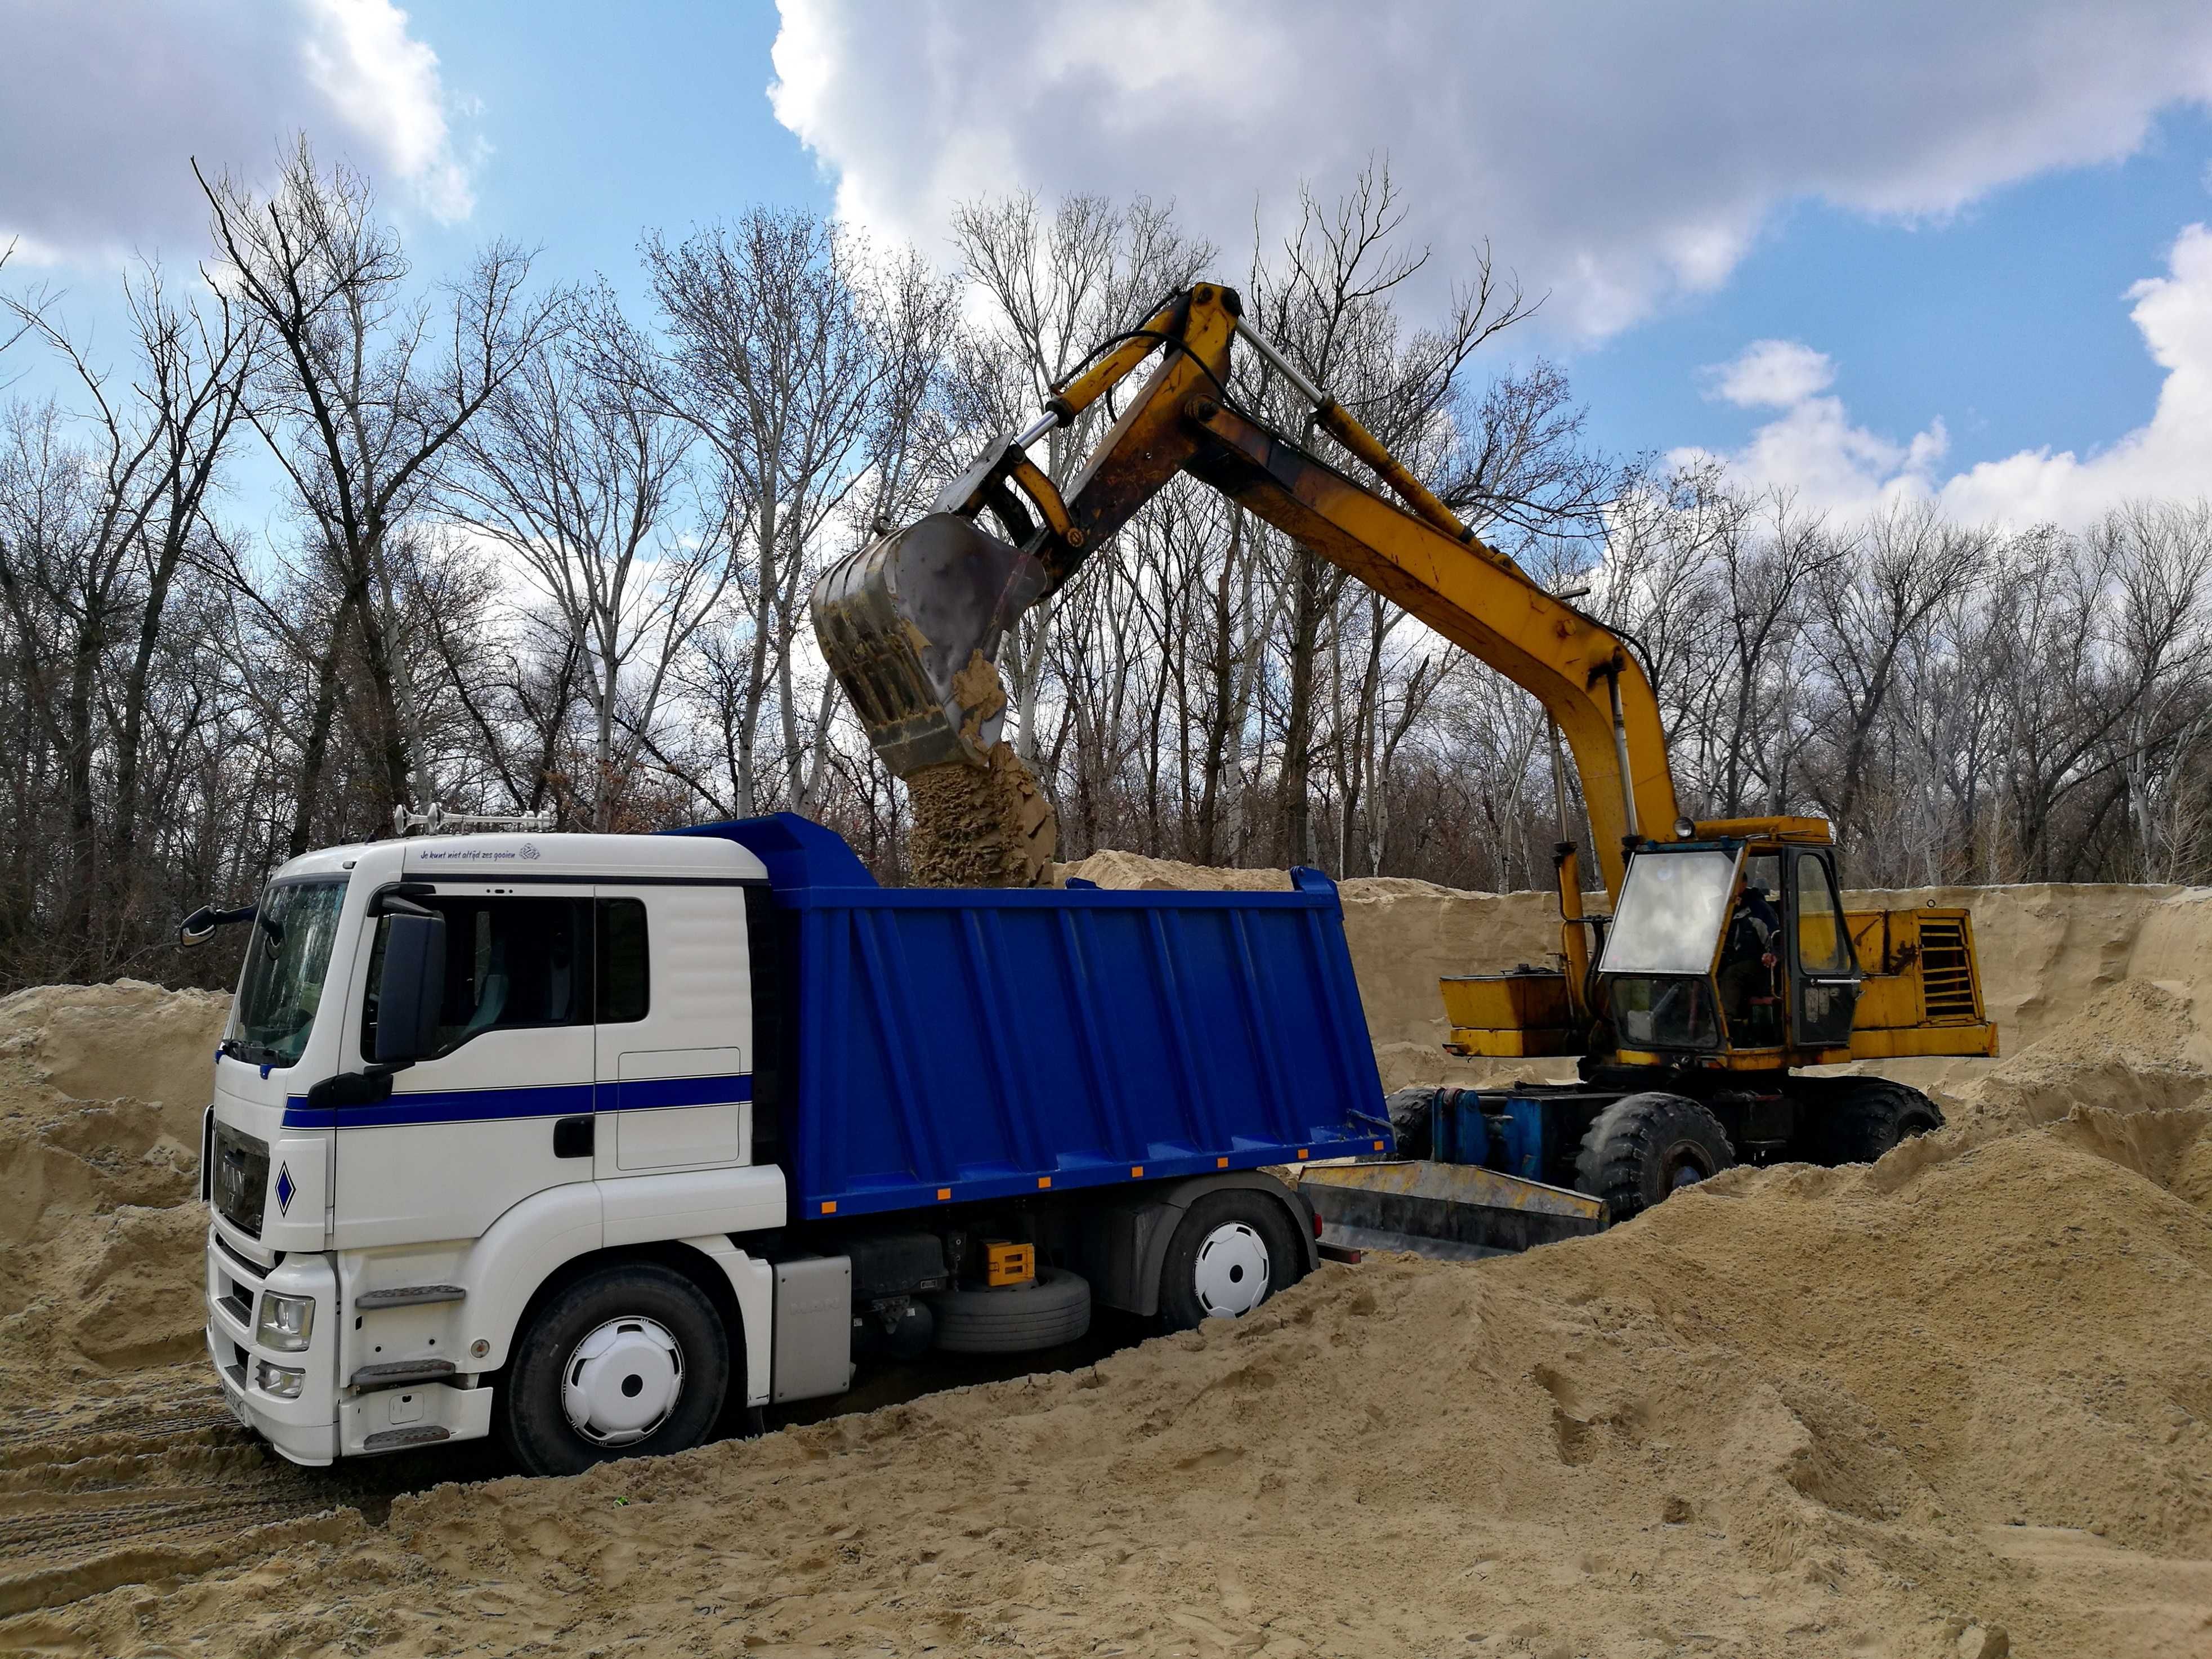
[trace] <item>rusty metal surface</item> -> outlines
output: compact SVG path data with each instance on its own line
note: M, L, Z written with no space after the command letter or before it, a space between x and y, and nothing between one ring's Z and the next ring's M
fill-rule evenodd
M1475 1166L1410 1159L1403 1162L1312 1166L1299 1170L1299 1188L1323 1224L1322 1241L1340 1247L1401 1249L1449 1260L1477 1259L1595 1233L1606 1225L1605 1206L1595 1197Z

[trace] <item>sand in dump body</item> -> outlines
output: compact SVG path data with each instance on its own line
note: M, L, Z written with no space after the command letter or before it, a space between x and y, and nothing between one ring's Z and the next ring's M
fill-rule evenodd
M1056 816L1035 774L1003 739L990 745L982 765L957 762L926 768L905 779L914 814L908 844L918 884L938 887L1030 887L1045 881L1057 847ZM995 668L978 650L954 681L955 696L963 712L963 735L978 744L983 723L1004 711L1007 700Z
M497 1465L481 1446L318 1472L290 1470L229 1424L197 1350L199 1225L191 1152L221 1000L130 986L35 992L0 1004L0 1652L965 1653L1673 1655L2204 1655L2212 1644L2212 895L2034 889L1976 905L1984 960L2021 1033L2005 1060L1952 1078L1949 1130L1865 1169L1732 1171L1604 1236L1472 1267L1379 1258L1324 1272L1241 1323L1145 1343L1088 1369L970 1389L565 1481L482 1480ZM1444 949L1458 896L1346 890L1371 1021L1393 933L1414 957ZM62 1084L137 1098L71 1099Z

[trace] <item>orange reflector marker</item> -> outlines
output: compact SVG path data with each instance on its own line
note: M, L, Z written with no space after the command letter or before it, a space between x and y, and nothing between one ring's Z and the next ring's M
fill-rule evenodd
M1144 1167L1140 1165L1131 1166L1130 1171L1132 1178L1141 1178L1144 1174Z
M937 1189L936 1197L940 1201L949 1200L951 1196L951 1189L948 1188L941 1188ZM1379 1141L1376 1148L1381 1149Z
M1384 1142L1379 1139L1373 1142L1373 1151L1379 1152L1384 1151Z
M1052 1182L1052 1176L1038 1176L1037 1181L1037 1187L1041 1189L1050 1188Z
M1217 1161L1217 1167L1224 1169L1229 1167L1230 1159L1226 1157L1218 1157Z
M1309 1149L1299 1148L1297 1155L1299 1160L1306 1160L1310 1155Z
M836 1212L836 1203L833 1200L823 1200L821 1205L821 1213L825 1215Z

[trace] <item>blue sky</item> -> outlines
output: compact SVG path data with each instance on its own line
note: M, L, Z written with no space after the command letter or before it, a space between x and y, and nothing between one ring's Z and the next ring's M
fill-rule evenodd
M542 245L549 277L606 273L633 293L641 228L683 229L762 201L830 210L943 258L950 202L1013 186L1175 197L1188 221L1231 249L1290 210L1300 175L1328 195L1377 151L1402 175L1442 271L1479 235L1551 302L1513 347L1565 362L1599 443L1619 453L1702 451L1843 511L1917 492L1972 514L2082 515L2126 493L2202 489L2212 442L2193 388L2212 374L2212 246L2187 234L2212 217L2212 9L2146 0L2115 8L1960 0L1935 19L1902 3L1801 12L1738 0L1693 0L1655 32L1651 9L1607 0L1473 28L1475 8L1405 2L1364 8L1357 38L1323 0L1253 9L1198 0L1108 0L1058 8L864 0L607 7L548 0L392 6L386 0L117 0L93 13L0 0L16 68L0 64L0 236L22 239L9 279L69 287L72 314L112 329L113 270L125 248L196 256L198 220L183 153L253 171L289 125L371 170L424 270L455 264L492 234ZM1174 27L1175 52L1129 49Z

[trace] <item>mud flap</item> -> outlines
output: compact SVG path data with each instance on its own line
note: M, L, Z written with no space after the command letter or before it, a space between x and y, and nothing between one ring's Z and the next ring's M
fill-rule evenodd
M1388 1163L1314 1166L1299 1170L1298 1188L1322 1222L1321 1242L1347 1249L1408 1251L1440 1259L1469 1261L1601 1231L1607 1218L1603 1201L1586 1194L1474 1166L1424 1161Z

